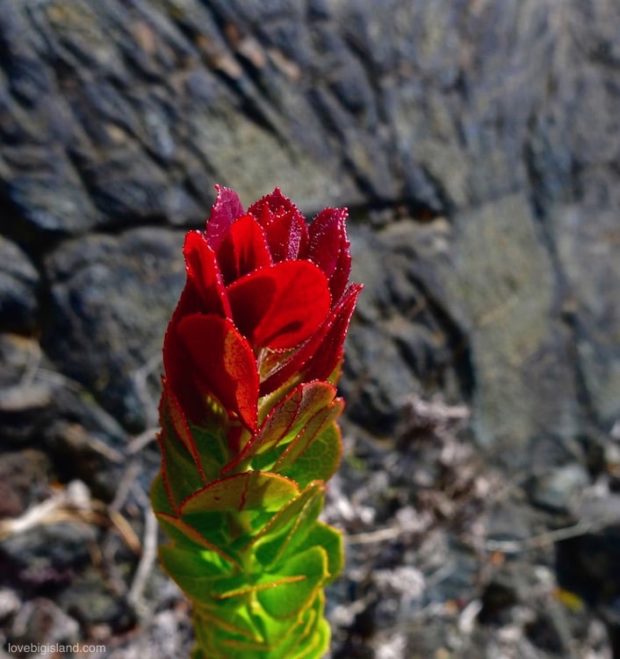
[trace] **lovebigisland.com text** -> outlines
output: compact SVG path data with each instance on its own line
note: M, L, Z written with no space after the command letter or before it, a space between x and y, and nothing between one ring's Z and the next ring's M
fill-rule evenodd
M7 648L10 654L21 656L25 655L44 656L58 656L67 657L72 655L88 657L90 655L98 656L104 654L107 649L105 645L99 644L75 643L8 643Z

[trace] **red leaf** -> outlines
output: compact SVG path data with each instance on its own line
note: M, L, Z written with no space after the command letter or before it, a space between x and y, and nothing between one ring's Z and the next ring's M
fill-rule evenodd
M232 189L216 185L217 196L209 217L206 227L207 240L213 249L217 249L228 229L234 220L244 214L243 207L236 192Z
M217 262L215 253L208 243L204 232L198 231L190 231L186 236L184 247L184 252L188 282L198 297L200 304L197 308L189 309L190 305L186 303L183 315L192 311L200 311L204 313L217 313L227 317L231 317L231 310L226 294L224 283Z
M223 239L217 252L219 264L225 280L227 284L255 270L273 264L264 231L255 218L250 215L244 215L233 223Z
M347 245L345 229L345 220L348 214L347 209L326 208L318 214L310 226L310 240L307 253L307 257L317 264L325 273L329 279L336 268L340 253Z
M194 314L181 319L178 326L178 333L192 360L190 367L185 377L189 380L190 373L194 372L201 387L218 399L224 407L237 413L245 424L252 430L256 429L257 417L258 385L259 381L257 367L252 349L230 320L213 315Z
M216 261L214 252L208 244L202 232L192 231L187 234L184 246L184 252L186 263L187 281L166 331L164 339L163 352L164 369L169 383L169 387L176 397L188 418L197 423L201 423L204 412L204 399L196 388L192 379L188 377L188 359L187 354L180 342L177 331L178 325L183 317L200 312L207 313L220 313L230 318L231 311L223 282Z
M333 272L329 280L331 294L334 301L339 300L346 288L348 282L351 269L351 263L350 244L346 236L346 230L344 236L343 246L340 252Z
M240 330L248 339L252 345L280 349L292 347L304 341L316 331L324 321L330 308L330 296L326 278L318 267L307 261L287 261L249 274L233 283L227 289L235 321Z
M187 353L180 341L177 330L180 320L187 315L200 311L201 302L197 292L190 284L185 286L165 333L163 345L163 360L164 370L170 389L177 398L187 417L195 423L201 423L204 410L204 402L191 377L188 377L188 358Z
M342 357L344 340L357 299L362 287L360 283L351 286L332 310L320 330L285 362L261 383L260 395L265 395L273 391L282 385L297 372L302 371L305 380L324 379L330 375Z
M285 215L277 216L268 224L264 228L274 261L291 260L296 259L301 251L301 247L307 242L307 228L305 222L294 214L287 214Z
M348 291L343 297L341 302L338 306L338 312L330 323L319 344L304 367L304 377L308 379L327 379L342 359L344 351L343 346L359 293L364 287L360 284L355 284L350 286Z
M270 194L265 196L251 206L248 211L256 217L265 231L274 262L285 260L294 260L305 250L308 240L308 231L304 217L294 204L277 188Z

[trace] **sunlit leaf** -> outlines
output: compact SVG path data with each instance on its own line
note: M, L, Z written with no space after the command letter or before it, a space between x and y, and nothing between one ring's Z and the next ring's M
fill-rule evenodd
M294 481L276 474L251 471L231 476L211 483L185 500L180 508L183 515L213 511L237 511L261 509L268 512L276 511L293 498L299 491Z
M255 216L262 226L267 237L274 262L285 260L294 260L305 251L308 240L308 232L304 218L295 205L276 188L271 194L265 196L249 207L248 212Z
M342 399L337 399L328 406L318 410L305 424L300 432L298 433L275 463L274 468L274 472L286 471L293 466L300 456L306 452L311 445L323 431L339 417L342 412L343 407L343 403Z
M301 494L278 513L264 528L254 541L254 553L262 565L269 566L279 563L284 555L293 553L296 547L300 546L311 531L323 506L324 486L320 481L309 485Z
M213 249L217 249L223 238L233 221L244 213L243 207L236 192L232 189L216 185L217 196L206 225L206 234L209 242Z
M332 423L317 436L297 458L295 462L282 470L283 474L295 481L302 487L314 480L328 480L337 470L341 459L342 451L342 443L340 430L336 424Z
M255 428L257 417L258 389L258 374L253 352L250 346L231 321L213 315L193 314L183 318L179 323L178 333L193 361L193 367L195 386L203 389L204 395L212 394L228 409L235 411L249 428Z
M255 270L271 265L272 261L264 230L256 220L250 215L244 215L236 220L225 235L218 249L217 255L218 261L224 280L227 284Z
M331 299L326 277L318 267L309 261L286 261L251 273L231 284L227 289L235 322L243 334L253 346L283 349L292 347L306 340L322 325L329 311Z
M292 440L310 421L314 417L325 410L330 410L336 393L336 388L326 382L314 381L299 385L282 400L274 406L256 434L244 448L236 459L227 466L224 471L229 471L246 462L258 454L264 453L278 444L283 447L286 443Z
M321 547L314 547L293 557L281 569L277 575L265 574L258 582L264 586L270 584L270 587L260 590L257 594L258 600L268 613L277 618L288 618L304 610L310 605L318 590L324 583L329 576L327 555ZM286 579L290 581L280 581Z

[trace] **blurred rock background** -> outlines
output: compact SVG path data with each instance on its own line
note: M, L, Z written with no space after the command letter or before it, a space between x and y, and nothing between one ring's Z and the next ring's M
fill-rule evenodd
M213 199L213 183L231 185L247 204L278 185L310 216L324 205L348 205L357 279L367 285L350 336L342 389L348 399L345 460L331 488L327 517L349 534L348 572L329 592L334 658L620 658L620 5L614 0L43 0L0 0L0 636L8 658L8 642L102 642L105 652L74 655L116 659L184 657L190 642L187 606L155 564L156 531L145 494L159 462L154 442L162 333L184 280L180 248L185 229L200 226Z

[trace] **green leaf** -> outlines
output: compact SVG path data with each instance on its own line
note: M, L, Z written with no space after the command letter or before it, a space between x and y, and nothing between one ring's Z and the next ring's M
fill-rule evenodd
M186 594L199 601L211 601L212 597L213 584L230 574L232 566L223 561L221 557L211 551L192 551L172 546L162 546L159 551L161 563L166 571Z
M324 594L319 588L310 605L295 619L288 618L280 620L270 617L269 626L278 632L274 633L269 632L267 636L271 647L270 654L266 655L265 659L289 659L296 656L306 648L316 645L315 636L318 631L318 624L323 615L324 605ZM317 659L321 659L322 655L317 655Z
M288 380L275 390L268 394L264 395L259 398L259 413L258 415L259 425L262 425L264 421L278 403L284 398L299 384L300 378L299 373ZM269 349L264 348L259 359L261 372L261 381L264 381L263 372L263 368L264 363L272 358L274 353ZM282 356L281 352L277 350L278 357Z
M288 633L278 637L276 642L272 644L271 654L268 655L268 659L287 659L298 656L298 654L318 645L316 636L319 631L319 621L323 618L324 602L324 593L319 589L311 604L294 623L288 619L280 621L270 617L271 624L288 624ZM319 655L308 655L321 659L326 651Z
M150 497L152 506L155 513L162 512L162 513L171 514L173 513L173 509L164 485L162 474L158 472L151 485Z
M198 451L186 417L182 407L173 392L166 379L163 379L163 393L160 404L160 419L163 430L168 436L180 442L198 466Z
M312 440L294 462L281 470L282 474L295 481L303 488L310 482L314 480L320 480L327 481L337 470L341 459L342 451L342 443L340 430L336 423L332 423L316 436Z
M321 511L324 499L324 484L320 482L312 482L296 499L289 503L287 507L280 511L263 529L254 542L254 548L255 556L261 564L268 567L279 562L284 554L290 554L304 541Z
M206 512L182 516L183 522L201 536L205 541L211 545L230 549L231 535L235 521L235 516L230 516L226 513L215 512Z
M344 405L342 399L336 399L330 406L323 408L318 411L307 421L305 425L275 463L273 470L278 471L285 470L296 462L299 456L304 453L309 446L322 431L339 417L342 411Z
M280 475L265 472L251 471L224 478L209 484L185 500L181 506L181 515L187 515L192 513L217 512L240 512L246 510L260 510L266 512L275 512L295 497L299 492L296 483L289 479Z
M295 437L320 410L330 407L336 395L336 390L334 386L324 382L314 381L299 385L282 400L275 405L256 434L243 449L236 460L234 460L225 467L224 471L231 471L277 446L283 447Z
M172 539L180 546L199 553L201 549L205 549L218 555L232 565L240 569L241 567L237 558L233 553L227 550L227 543L222 541L227 539L221 533L219 536L213 533L214 529L208 526L210 533L204 534L201 530L174 516L163 513L155 513L161 525L169 536Z
M341 572L344 566L344 545L343 536L341 532L328 524L318 521L313 526L303 542L297 546L297 551L301 552L308 548L315 546L321 546L325 551L327 556L329 576L327 583L331 583Z
M169 427L164 427L158 437L162 458L162 475L163 483L171 503L176 509L184 499L203 487L205 482L199 472L194 461L185 448L169 430Z
M252 617L248 613L248 609L245 605L235 608L220 608L219 614L214 614L212 610L199 605L194 610L194 627L196 638L204 651L203 659L228 659L233 656L237 659L256 659L260 657L269 657L270 646L257 631Z
M164 485L162 474L160 473L155 478L151 487L151 501L153 509L160 525L167 535L179 545L198 552L203 548L212 550L223 556L232 563L236 562L232 556L224 554L220 548L221 544L211 542L196 529L177 517L172 507Z
M219 479L221 470L228 460L228 449L226 445L226 440L222 436L221 432L195 426L191 426L191 432L194 437L200 464L208 482Z
M179 403L166 387L160 407L162 430L159 439L162 455L162 469L167 475L166 481L176 506L184 499L207 483L219 477L221 469L228 459L228 453L221 432L195 426L190 426Z
M305 552L298 554L280 568L277 575L266 574L258 580L258 584L261 589L257 593L257 599L266 611L275 618L289 618L300 613L308 607L329 575L327 555L321 547L313 547Z
M198 603L194 608L194 616L197 622L207 626L211 631L216 627L220 638L230 638L238 640L244 640L262 644L266 647L265 638L256 619L257 617L250 607L244 605L239 606L238 602L224 603L218 601L216 605Z
M331 630L325 618L321 618L317 620L317 625L307 643L302 647L301 651L296 659L320 659L325 656L329 648L331 636Z
M227 554L239 559L241 555L240 550L250 542L252 538L273 516L276 512L299 494L296 484L291 480L276 474L257 472L246 472L213 482L186 500L181 507L181 515L184 522L194 529L210 544L224 548Z
M202 577L209 578L230 576L233 571L232 565L228 564L219 556L209 550L202 550L198 548L194 550L167 545L160 547L160 557L168 569L178 575L182 575L190 577Z

